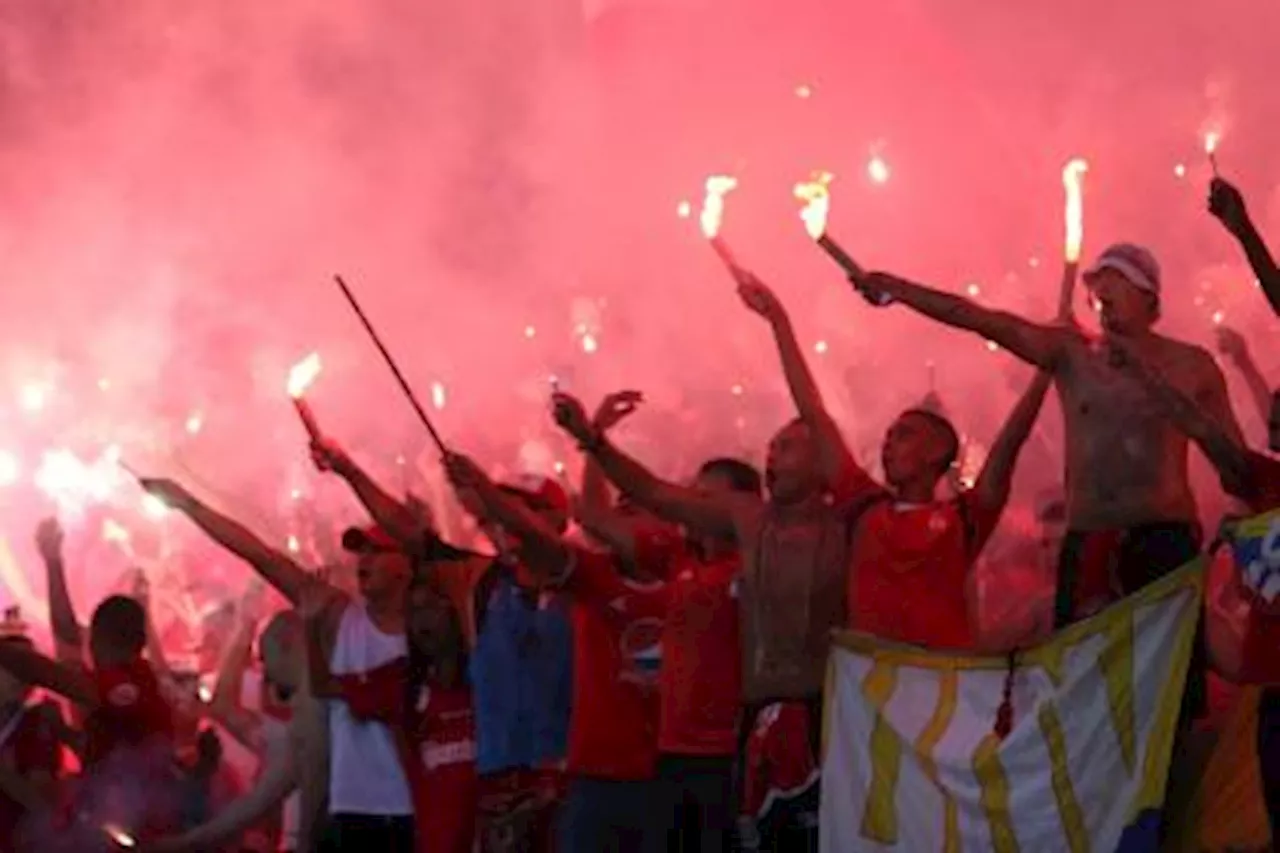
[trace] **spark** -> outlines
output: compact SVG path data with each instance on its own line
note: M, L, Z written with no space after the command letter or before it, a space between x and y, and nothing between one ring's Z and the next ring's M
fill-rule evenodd
M192 435L199 434L203 426L203 419L201 413L194 413L187 418L185 427L187 432Z
M287 540L287 548L290 553L297 554L300 550L300 543L296 535L290 535Z
M151 494L144 494L142 502L142 512L148 517L155 520L159 520L165 518L171 510L163 500L156 496Z
M1180 179L1185 177L1187 172L1185 164L1179 163L1175 165L1173 170L1176 177Z
M877 184L885 184L889 179L891 175L890 169L887 163L879 156L873 156L869 161L867 165L867 173L871 181Z
M734 384L731 388L731 393L735 396L742 396L744 393L744 389L743 385L739 384Z
M966 291L969 297L976 297L980 295L981 291L980 284L974 283L967 284Z
M582 348L585 353L590 354L595 353L598 349L598 342L596 337L591 334L583 334L581 341Z
M446 396L446 390L443 383L437 381L432 383L431 390L431 397L434 408L441 411L445 406L447 401Z
M688 219L692 213L692 206L690 202L686 200L681 200L677 206L677 216L682 219Z
M814 347L815 351L818 355L822 355L828 353L828 343L824 340L820 340L815 343Z
M17 456L8 451L0 451L0 487L5 487L13 485L17 482L20 476L20 466Z
M535 326L531 325L527 325L524 330L524 335L526 339L531 339L535 338L537 333Z
M811 86L805 84L801 84L794 89L796 97L803 99L809 99L813 94L813 90Z

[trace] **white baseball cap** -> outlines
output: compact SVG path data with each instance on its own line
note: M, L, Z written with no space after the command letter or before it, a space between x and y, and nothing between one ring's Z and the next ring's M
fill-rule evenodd
M1119 273L1135 286L1154 295L1159 296L1161 292L1161 272L1159 264L1152 253L1146 248L1131 243L1118 243L1105 249L1090 268L1084 272L1083 277L1088 286L1102 272L1109 269Z

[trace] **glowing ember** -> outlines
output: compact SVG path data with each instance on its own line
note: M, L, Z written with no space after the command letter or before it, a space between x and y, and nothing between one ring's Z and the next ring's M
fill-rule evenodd
M692 204L686 200L681 200L677 206L677 215L679 218L686 219L690 217L692 212Z
M990 352L994 352L998 351L999 347L995 342L987 340L986 347Z
M20 476L20 466L17 457L13 454L7 451L0 451L0 487L6 487L15 484L18 480Z
M821 239L826 230L830 207L830 196L829 187L834 177L830 172L815 172L811 177L810 181L797 184L793 191L795 198L805 203L800 212L800 216L810 237L815 240Z
M803 84L796 87L795 94L799 99L807 99L811 97L813 93L812 87Z
M590 354L595 353L598 349L598 340L594 335L588 334L584 334L581 339L581 345L584 353Z
M738 183L737 179L730 176L717 175L707 178L705 186L705 194L702 209L700 213L700 224L702 232L706 238L713 239L718 236L722 223L725 205L724 199L727 194L737 188Z
M194 413L186 420L186 430L189 434L194 435L198 434L202 430L203 424L203 419L200 413Z
M826 341L820 340L815 343L814 350L819 355L825 355L828 351L828 345Z
M431 390L431 397L433 406L438 410L443 409L447 403L445 386L440 382L437 381L432 383Z
M287 383L288 394L295 399L301 399L322 371L322 363L319 355L313 352L293 367L290 371Z
M1204 149L1206 154L1210 156L1215 155L1219 144L1221 140L1221 135L1218 131L1214 130L1206 133L1204 137Z
M197 694L200 701L204 703L208 703L212 701L213 695L212 689L208 685L201 684L197 690Z
M1088 167L1085 160L1079 158L1071 160L1064 168L1063 177L1065 193L1065 209L1064 213L1066 234L1065 238L1064 255L1067 262L1075 264L1079 261L1083 240L1083 179Z
M41 383L29 383L20 388L19 399L19 404L23 410L34 413L44 409L49 395L49 389Z
M300 543L297 537L293 535L290 535L287 540L287 548L290 553L297 554L300 550Z
M1213 312L1212 318L1212 322L1216 325L1220 325L1224 322L1225 318L1225 312L1221 310Z
M1174 166L1174 173L1177 178L1184 178L1186 175L1186 169L1185 164L1179 163Z
M966 291L969 297L976 297L980 295L981 291L980 284L974 283L967 284Z
M144 494L142 502L142 508L143 514L152 519L159 520L167 516L170 510L163 500L156 496L151 494Z
M891 173L888 165L880 156L873 156L867 165L867 173L872 182L879 184L884 184L889 180Z
M124 526L112 519L106 519L103 523L101 536L104 541L112 543L125 544L129 542L131 537L128 531Z
M134 838L122 829L111 824L105 824L102 828L103 832L116 844L122 847L128 848L132 848L136 846L136 842Z
M533 339L536 335L536 328L532 325L527 325L524 330L524 336L528 339Z

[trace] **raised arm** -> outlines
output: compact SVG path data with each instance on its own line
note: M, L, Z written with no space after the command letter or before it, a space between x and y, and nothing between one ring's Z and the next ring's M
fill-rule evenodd
M520 554L524 561L541 574L558 575L568 563L570 555L569 549L558 532L522 502L511 497L498 488L474 461L460 454L451 454L445 459L446 471L463 504L479 514L482 520L490 521L518 540Z
M1269 420L1271 403L1271 392L1267 382L1258 367L1243 336L1234 330L1223 327L1218 330L1218 343L1219 351L1230 360L1245 382L1252 403L1262 422L1266 424Z
M264 749L260 715L242 706L243 677L251 661L253 643L260 614L263 589L260 581L255 580L245 594L237 611L237 625L225 647L219 664L214 691L207 708L208 715L221 725L230 735L255 754L261 755Z
M424 525L422 519L414 514L406 503L398 500L387 492L336 443L326 440L314 442L311 447L312 456L318 468L331 471L347 482L375 522L389 535L403 544L415 546L420 542Z
M986 461L973 487L973 497L990 513L999 514L1007 503L1018 457L1032 431L1052 382L1052 377L1047 371L1040 371L1030 384L1008 417L990 448Z
M295 758L295 749L287 734L268 739L263 759L262 769L252 789L223 808L209 821L179 836L148 844L145 849L151 853L193 853L221 849L260 822L282 803L298 783L298 763Z
M143 489L161 499L169 506L184 513L214 541L249 564L270 584L292 603L296 605L308 589L322 582L297 564L283 552L269 546L246 527L205 505L179 484L166 480L155 479L142 481Z
M93 709L97 704L97 698L89 676L77 668L53 660L23 644L13 643L0 643L0 669L5 669L20 681L49 690L87 709Z
M885 299L904 304L921 314L949 326L974 332L999 345L1021 359L1043 369L1052 371L1059 361L1069 334L1065 329L1037 324L1007 312L991 310L963 297L929 288L885 273L872 273L855 282L855 287L872 301L882 305Z
M1274 312L1280 316L1280 270L1248 213L1242 194L1235 186L1219 178L1215 178L1211 185L1209 204L1210 211L1239 242Z
M833 486L849 477L856 465L840 431L824 404L819 387L809 367L796 337L789 315L774 293L750 273L744 270L735 270L739 284L738 293L745 305L769 324L773 334L789 390L799 415L816 438L821 467L828 485Z
M84 658L83 630L77 618L70 596L63 557L63 547L64 534L57 520L51 518L41 522L37 528L36 539L38 549L46 567L50 618L57 660L82 665Z
M583 467L581 493L574 507L575 520L591 535L605 545L621 559L630 562L635 561L637 522L635 515L619 511L615 506L608 477L595 459L587 456ZM634 411L642 400L642 395L634 390L611 393L603 399L592 420L593 427L600 434L605 434Z
M712 497L662 480L615 447L591 425L580 402L568 394L558 393L553 396L556 423L577 441L582 449L598 463L612 482L637 503L669 521L682 524L700 533L719 536L736 534L738 515L746 506L729 497Z

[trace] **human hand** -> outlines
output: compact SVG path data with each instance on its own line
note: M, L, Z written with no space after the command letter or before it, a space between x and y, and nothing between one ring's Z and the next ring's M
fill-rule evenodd
M641 392L632 390L625 390L608 394L600 403L592 419L592 423L595 429L601 432L606 432L634 413L643 399Z

